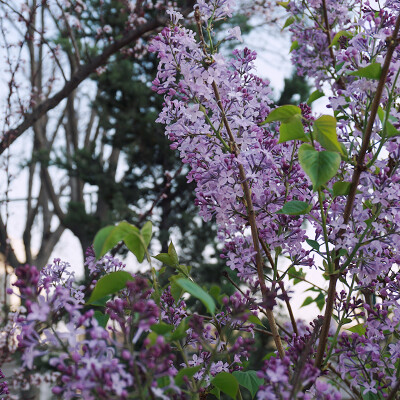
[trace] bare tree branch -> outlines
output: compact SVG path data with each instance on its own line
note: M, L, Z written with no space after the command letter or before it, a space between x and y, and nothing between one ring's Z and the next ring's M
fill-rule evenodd
M146 33L150 32L164 25L167 20L165 16L159 16L153 20L141 25L127 34L123 37L105 48L103 52L88 63L79 67L68 82L66 82L63 88L52 97L44 101L36 107L29 113L25 117L23 121L19 126L4 133L2 140L0 142L0 155L20 136L45 114L50 110L56 107L60 102L66 98L86 79L98 68L106 63L109 58L125 46L135 41L141 37Z
M42 245L36 258L35 259L35 263L38 268L43 268L49 259L53 250L55 246L59 241L61 236L66 229L61 223L54 232L48 232L48 235L45 240L42 241Z
M8 264L14 268L18 267L21 263L16 256L13 248L10 242L6 229L6 227L0 215L0 252L4 254L6 257L6 263Z

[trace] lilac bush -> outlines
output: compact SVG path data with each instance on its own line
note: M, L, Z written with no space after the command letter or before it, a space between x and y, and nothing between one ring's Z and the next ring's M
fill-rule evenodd
M21 298L21 308L10 316L1 343L4 352L20 355L21 366L12 380L13 386L34 384L42 370L49 371L53 394L64 399L202 399L207 398L308 399L396 399L400 390L400 307L400 197L399 86L400 64L400 8L397 1L375 2L349 0L319 0L278 2L289 14L284 26L292 33L291 57L299 75L311 76L316 89L305 104L274 107L269 83L256 75L254 64L257 54L246 47L234 50L229 57L218 52L223 41L241 41L240 28L232 28L222 40L213 33L214 23L230 17L234 9L233 0L201 0L194 7L195 32L184 26L182 14L170 9L170 25L154 38L149 49L159 57L158 71L152 89L164 98L164 107L157 121L165 125L165 133L189 169L188 181L196 183L196 202L202 219L215 219L223 248L221 256L239 280L232 296L226 296L218 287L202 288L193 281L190 266L181 265L174 246L154 257L164 265L156 268L150 254L151 224L147 223L140 229L125 222L101 229L87 252L85 263L91 273L89 282L79 286L68 264L57 259L41 270L28 265L16 269L15 291ZM292 287L303 280L317 297L308 297L304 305L314 302L324 313L308 324L296 319L291 306ZM150 268L145 275L128 273L126 266L109 252L122 242L141 262L146 259ZM327 291L306 279L307 268L315 268L330 282ZM328 100L328 115L316 115L310 104L322 96ZM275 351L254 347L256 335L266 335L272 339ZM248 366L257 351L263 355L263 363L256 371ZM290 323L284 321L277 305L286 307ZM191 307L186 293L201 303Z

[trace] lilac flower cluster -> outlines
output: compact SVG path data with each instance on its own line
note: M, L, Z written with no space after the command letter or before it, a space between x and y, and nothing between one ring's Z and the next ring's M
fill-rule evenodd
M4 380L5 376L1 370L0 371L0 396L3 398L4 395L8 395L9 393L9 391L7 381Z
M350 377L353 386L362 388L362 393L381 393L387 395L398 383L398 361L400 357L400 343L398 337L398 332L400 324L400 309L399 305L400 291L400 277L399 273L395 273L381 281L374 281L368 286L369 290L373 287L381 298L381 302L377 304L364 304L363 307L368 315L364 324L358 325L359 329L352 332L342 332L336 351L338 358L338 368L343 378Z
M73 273L69 271L69 265L57 259L39 272L36 267L26 265L17 269L16 274L19 279L15 284L26 307L20 310L16 323L19 332L18 340L23 362L22 367L25 371L34 373L36 369L36 362L40 357L41 363L47 359L50 366L57 370L57 380L52 392L64 399L75 399L78 392L86 399L107 399L112 398L127 399L129 394L137 392L147 379L150 388L153 384L152 380L165 375L172 376L176 371L172 366L171 350L168 344L162 343L162 337L153 344L148 343L138 352L133 348L141 337L159 318L158 306L149 297L152 292L145 279L138 277L128 283L123 297L112 300L106 304L105 313L114 324L108 328L101 326L93 309L84 310L84 287L76 287ZM109 263L118 266L118 262L108 257Z
M274 356L270 357L265 363L263 368L258 374L260 378L264 379L265 384L260 387L257 398L260 400L286 399L299 398L309 400L313 399L334 400L340 400L342 395L338 392L321 377L321 371L313 365L313 356L316 350L316 345L322 322L322 318L317 319L306 328L306 332L300 336L293 334L291 339L287 340L289 346L284 359ZM311 390L308 389L312 386Z
M348 286L350 291L361 290L355 295L342 293L335 308L340 327L353 318L363 318L363 313L356 310L362 303L358 296L376 292L375 281L385 279L400 262L400 219L398 159L399 154L397 98L399 94L398 73L400 59L396 48L389 60L385 91L377 96L378 82L391 40L398 44L398 38L392 38L396 17L394 2L387 2L377 10L367 2L349 0L299 1L283 4L292 15L291 27L294 43L292 54L299 73L313 76L318 89L322 91L329 85L332 95L329 99L335 114L342 159L337 175L318 193L319 204L316 208L315 198L309 187L310 182L298 163L296 141L278 143L274 126L265 129L260 125L271 111L268 84L254 75L252 69L256 54L248 49L234 51L230 61L217 53L217 44L202 35L211 35L214 14L218 20L231 13L224 1L199 2L197 11L203 19L204 27L199 27L199 41L195 41L195 34L179 24L180 15L172 14L172 23L154 40L150 50L158 53L160 61L157 77L153 83L153 89L164 96L164 107L157 121L166 124L166 134L172 142L171 148L179 150L183 162L190 165L188 180L196 182L197 204L204 219L216 218L219 228L219 237L225 244L224 256L229 267L238 272L238 276L252 287L257 285L260 275L255 273L256 249L254 235L250 236L250 212L254 212L259 239L265 255L272 267L271 254L287 256L293 265L313 265L313 260L303 246L306 237L302 225L306 219L315 229L314 249L325 259L324 270L334 267L344 280L348 271L353 283ZM263 392L323 398L339 398L337 394L322 380L313 360L317 338L310 333L290 341L286 356L267 362L262 377L267 380ZM306 202L312 206L307 217L275 213L291 199ZM337 191L337 187L349 186L357 169L361 170L348 218L343 216L349 204L346 190ZM308 105L300 105L305 133L315 135L313 125L315 120ZM369 116L377 112L368 144L361 143L369 122ZM284 371L285 378L276 383L268 374L273 370ZM252 211L246 198L244 181L251 188ZM203 363L207 356L199 352L193 364ZM314 385L314 395L301 390L308 385ZM357 159L362 147L367 149L364 160ZM324 150L311 136L312 145L318 151ZM354 289L355 280L360 285ZM374 101L375 111L370 110ZM362 18L354 18L357 12Z
M200 381L204 381L208 386L210 382L210 378L223 371L227 372L231 372L242 369L242 363L248 360L252 350L254 342L254 324L247 320L251 314L250 309L255 309L253 302L249 297L237 292L231 296L223 299L225 310L215 315L210 324L203 325L203 321L198 319L198 317L191 317L191 325L188 331L188 335L185 342L185 346L189 346L193 348L192 360L188 362L190 366L201 366L202 368L195 374L194 378ZM215 362L213 359L213 350L207 350L211 346L215 346L214 353L216 349L221 356L225 354L228 362L220 361ZM238 332L238 334L233 336L233 332ZM251 335L243 334L244 331Z
M89 270L92 275L96 276L108 273L113 271L117 271L125 269L126 265L122 263L119 259L108 254L104 255L101 259L97 259L95 255L93 245L87 248L85 255L85 265Z
M346 147L349 160L355 160L361 146L361 140L378 84L379 71L374 75L364 71L370 65L380 71L385 59L398 12L393 1L372 6L368 1L338 0L320 1L291 1L288 6L289 12L297 17L289 29L296 44L292 52L292 61L297 67L299 73L314 77L316 87L325 92L328 86L331 93L329 101L337 119L339 140ZM379 101L380 110L373 126L369 149L364 161L367 167L362 171L349 225L342 223L347 197L338 195L327 203L327 228L330 241L339 252L341 248L349 255L344 261L350 270L366 283L380 276L385 276L393 265L399 262L400 227L399 179L398 165L399 145L398 133L395 128L399 123L396 101L399 95L399 74L400 58L397 46L391 61L386 81L386 87ZM350 182L355 169L349 162L341 171L339 181ZM323 10L325 4L328 18L326 23ZM321 227L315 226L317 236L321 234Z
M18 279L14 284L26 308L21 308L14 319L14 331L18 331L18 350L21 354L22 365L14 380L21 379L27 387L35 381L37 368L46 364L53 370L52 385L53 394L67 400L76 398L78 394L86 399L117 399L124 400L136 395L140 398L187 398L185 393L173 382L179 368L200 365L200 369L193 378L196 385L189 390L196 392L210 385L211 379L222 371L231 372L242 368L242 363L249 358L254 334L254 325L248 321L248 315L257 308L249 296L236 293L229 298L224 298L224 309L210 320L188 312L185 301L181 299L175 300L169 287L162 291L158 304L153 298L154 291L146 278L135 276L118 295L106 302L102 313L86 306L84 301L88 288L77 287L74 276L68 263L56 259L40 272L36 267L27 265L19 267L16 271ZM166 331L180 335L173 342L169 336L154 335L153 327L161 323L172 328ZM177 364L180 352L191 356L183 365ZM94 269L94 273L114 273L119 271ZM118 261L107 256L110 265L119 265ZM220 359L228 358L230 362L215 360L216 351ZM246 336L235 336L232 332L246 332ZM95 261L90 253L86 264ZM8 387L4 384L4 393Z
M179 16L174 15L170 27L165 28L153 41L150 50L157 53L160 60L157 77L153 82L153 89L160 94L164 94L164 107L157 121L166 124L166 134L172 142L171 148L179 150L183 162L190 165L188 181L196 181L196 203L200 209L200 214L206 221L214 217L218 223L220 240L226 243L224 254L231 269L237 271L240 278L253 285L257 282L254 245L248 229L247 208L243 190L243 177L240 173L240 168L244 169L245 179L249 184L260 237L272 252L277 251L293 260L294 264L311 264L308 254L300 245L306 238L302 217L275 214L284 204L293 199L308 201L311 197L308 180L298 163L294 161L297 145L292 143L278 144L275 132L259 127L270 111L271 93L268 83L254 74L254 61L257 54L247 48L233 51L232 58L228 59L217 53L213 43L197 43L193 32L179 25ZM198 3L198 10L205 21L205 31L211 31L214 20L229 16L232 2L211 1Z
M97 261L92 247L87 250L85 265L90 269L92 280L87 287L78 286L68 264L56 259L41 271L28 264L17 269L15 286L23 304L7 331L8 336L16 332L22 363L19 374L35 376L40 362L53 369L53 394L68 400L78 396L88 399L186 399L219 389L217 375L238 376L251 356L256 330L274 337L278 353L267 359L257 375L262 382L257 395L259 400L299 398L303 399L340 400L338 389L344 382L357 398L373 395L392 398L399 384L400 266L400 148L399 95L400 39L392 36L400 26L399 8L396 2L388 1L382 6L354 0L296 0L282 3L292 15L289 25L294 41L292 56L300 74L313 75L318 90L331 90L329 101L336 117L325 119L326 127L314 116L309 105L301 104L296 110L305 145L316 157L335 156L337 173L313 191L306 163L298 156L299 140L278 140L278 123L263 124L272 113L269 85L253 73L256 53L247 48L233 51L230 60L217 52L220 42L241 38L240 29L234 28L217 44L213 33L213 24L231 16L235 6L232 0L199 0L195 7L198 35L180 24L181 14L170 9L171 23L153 41L148 50L157 53L160 61L153 89L164 96L164 106L157 121L166 125L166 134L189 168L188 180L196 182L196 203L204 220L215 218L224 247L222 256L243 282L232 296L221 298L215 312L214 300L185 275L170 277L171 286L160 287L154 269L151 284L146 278L126 274L123 263L109 254ZM321 267L330 281L325 318L317 317L310 326L296 325L278 268L282 256L290 260L291 266L314 265L313 251L322 258ZM292 324L283 348L272 310L278 299L285 300ZM109 296L92 302L88 297L112 274L125 277L124 289L108 291ZM184 289L207 304L211 316L192 313L176 289ZM282 212L281 208L294 201L308 210ZM258 318L259 309L266 314L271 332L265 330ZM310 223L315 232L314 240L307 239L304 222ZM332 316L337 322L336 334L328 329ZM341 281L346 289L336 295L336 281ZM7 384L0 383L0 395L7 392ZM264 264L271 267L271 276L265 275ZM322 289L314 286L310 289L322 293ZM313 250L304 249L305 240ZM341 330L357 320L357 325ZM272 283L267 289L264 278ZM263 296L261 303L258 294L260 288Z

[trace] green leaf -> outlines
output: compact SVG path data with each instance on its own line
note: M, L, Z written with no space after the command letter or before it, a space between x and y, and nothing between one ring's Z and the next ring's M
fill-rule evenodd
M248 316L248 321L256 325L263 326L264 326L262 322L256 315L252 314Z
M346 147L344 144L345 143L339 142L339 144L341 148L342 152L341 150L341 156L342 160L346 160L347 162L348 158L348 155Z
M174 265L175 266L179 265L179 261L177 253L174 246L172 242L169 245L168 250L168 254L170 257Z
M176 267L173 260L172 259L169 254L165 253L161 253L156 256L152 257L154 258L162 262L162 263L167 265L173 268Z
M221 290L221 288L217 285L212 285L209 291L210 295L215 299L218 300Z
M175 302L179 300L181 297L183 293L183 289L177 284L175 282L171 284L171 294L175 301Z
M163 335L172 331L174 327L171 325L167 324L163 322L161 322L157 324L153 324L151 327L151 330L159 335Z
M341 159L340 155L335 152L325 151L317 152L311 145L304 143L306 144L302 144L298 152L299 160L300 164L313 183L314 190L316 190L326 183L334 176L335 176L340 165Z
M367 394L362 394L362 400L377 400L382 399L378 391L377 394L370 392L365 393ZM366 390L365 389L362 385L360 390L362 393Z
M304 301L302 305L300 306L303 307L304 307L314 302L314 299L312 297L308 296Z
M333 186L333 193L334 197L341 196L347 196L349 193L351 185L351 182L341 181L337 182L335 182Z
M324 308L325 304L325 295L322 293L320 293L315 299L316 304L320 311L321 310Z
M327 150L332 151L336 151L342 154L343 151L337 138L336 126L337 122L335 118L329 115L323 115L314 122L314 128L316 135L316 140Z
M161 270L156 271L156 274L157 278L164 274L166 272L166 268L165 266L161 268L159 269Z
M177 270L181 272L187 277L190 275L191 268L193 267L189 266L183 265L178 265L177 268Z
M308 142L310 140L305 133L303 125L301 121L301 114L297 114L291 118L286 121L288 122L282 122L280 126L280 134L278 143L282 143L291 140L297 139Z
M306 239L307 244L308 244L315 250L319 251L320 245L317 241L309 239Z
M126 282L134 280L131 274L125 271L116 271L108 274L99 279L88 301L88 304L91 304L95 301L101 299L106 296L117 292L121 290L126 287Z
M362 77L366 78L371 79L379 80L381 76L382 70L381 64L375 62L371 64L366 67L364 67L350 73L349 75L353 76Z
M188 328L188 324L186 319L183 319L175 330L172 334L171 339L171 341L180 340L186 337L186 333Z
M176 282L180 287L192 295L200 300L211 314L214 314L215 310L215 303L212 297L200 287L200 286L186 278L179 278Z
M130 235L124 238L124 242L127 247L136 257L138 261L138 262L142 262L144 259L145 253L145 249L143 245L142 241L139 235Z
M356 333L361 336L364 336L366 332L366 328L363 322L352 327L347 329L347 330L351 332Z
M287 18L283 27L282 26L282 30L283 30L287 27L294 23L295 19L293 16L291 16Z
M171 294L175 301L176 302L180 299L184 291L180 286L176 283L178 279L182 278L186 278L182 273L178 273L180 274L170 276L169 279L171 286Z
M324 97L324 93L318 90L315 90L310 96L307 101L307 104L310 105L319 98Z
M109 319L109 315L103 313L98 310L95 310L94 313L94 317L97 321L101 327L106 328Z
M236 378L240 385L248 389L251 394L251 397L254 398L254 397L257 392L259 388L264 382L264 380L260 378L258 378L257 373L257 372L253 370L248 370L250 371L236 371L231 374Z
M296 40L292 42L289 52L290 54L293 50L297 50L295 49L299 48L299 42Z
M335 46L338 42L339 40L342 36L346 36L348 38L352 38L353 36L350 32L342 30L337 33L332 40L332 41L329 47Z
M152 223L149 221L147 221L142 228L140 232L143 238L145 245L148 247L150 243L152 236Z
M278 0L277 5L279 5L285 8L288 8L290 1L279 1Z
M97 259L102 258L101 257L114 247L118 243L123 239L116 236L115 237L116 242L113 246L111 242L110 241L111 247L109 247L109 243L105 244L106 240L111 236L116 227L114 226L107 226L103 228L96 234L96 235L94 239L93 245L96 256Z
M386 119L386 112L379 105L378 111L378 115L382 124L383 126L384 124L384 130L380 136L383 137L394 137L400 135L400 131L399 131L390 123L388 119Z
M162 377L157 379L157 387L163 388L164 387L169 385L170 384L170 380L168 376L164 376Z
M307 214L312 208L312 207L309 203L301 201L294 200L286 203L284 205L280 210L276 212L276 214L295 215L300 215Z
M212 384L233 399L235 399L239 388L239 384L236 378L231 374L227 372L221 372L215 376L211 381Z
M263 124L266 123L277 121L284 122L288 122L293 116L297 114L301 115L301 110L299 107L292 105L284 105L272 110Z
M183 379L185 376L190 379L191 378L203 367L200 365L197 366L184 368L178 371L177 375L175 377L175 382L177 386L181 386L182 385L184 381Z
M110 300L112 296L110 295L109 295L102 298L91 302L90 304L93 305L101 307L105 307L106 304L108 300Z
M272 359L270 358L275 357L276 359L277 355L275 351L272 352L268 353L264 356L262 360L264 361L267 360Z
M220 398L220 392L219 388L215 387L210 391L208 392L213 395L219 400Z
M293 279L293 281L294 285L295 285L303 281L306 276L301 267L298 271L297 271L295 267L293 266L289 268L287 272L289 277L289 279Z
M154 346L156 342L159 335L155 332L151 332L147 335L147 339L149 339L149 344L146 346L149 347Z
M102 229L98 232L94 240L94 246L96 257L99 258L115 247L122 240L128 248L137 258L139 262L143 261L145 250L147 246L144 239L141 235L139 229L133 225L125 221L121 221L117 226L109 226ZM151 224L146 224L143 228L146 240L150 241L151 235Z

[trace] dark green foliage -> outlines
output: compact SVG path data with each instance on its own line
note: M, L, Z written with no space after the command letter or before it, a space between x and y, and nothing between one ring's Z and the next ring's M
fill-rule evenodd
M284 88L277 103L277 105L295 104L296 105L302 102L306 102L310 94L310 87L306 79L302 76L298 76L294 70L290 78L284 78Z

